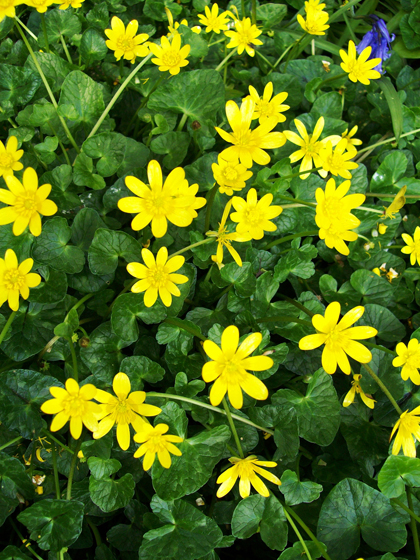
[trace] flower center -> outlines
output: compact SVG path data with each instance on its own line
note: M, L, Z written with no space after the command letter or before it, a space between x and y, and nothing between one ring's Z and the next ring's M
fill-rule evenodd
M236 182L238 178L238 172L232 167L226 167L223 172L223 175L226 182Z
M336 351L336 349L342 348L342 347L345 342L346 338L343 334L343 331L340 331L336 325L330 332L327 336L325 343L325 345L328 345L332 351Z
M247 207L244 213L245 215L245 221L249 223L250 225L255 226L259 224L263 221L263 217L257 207Z
M252 146L252 142L251 141L252 137L251 130L247 129L245 130L240 130L233 133L232 134L233 137L237 146L244 147L248 147L248 148Z
M17 197L14 207L17 213L23 217L27 218L31 218L37 211L36 192L26 192L25 194Z
M318 155L319 153L320 143L317 141L314 142L312 139L312 135L311 134L308 136L308 140L305 144L304 148L307 156L313 157L313 155Z
M86 401L77 395L70 395L62 401L63 409L64 413L71 417L82 417L85 415Z
M11 168L14 163L14 159L12 155L10 153L4 152L0 155L0 167L7 168ZM3 1L3 3L9 1L7 0L0 0L0 7L9 7L7 6L2 6L1 2Z
M130 406L127 402L127 399L121 400L119 399L114 408L113 413L113 417L117 424L130 424L134 419L135 415Z
M241 360L235 355L230 358L224 360L222 364L222 372L220 378L224 378L228 385L237 385L242 383L247 374L247 372L241 366Z
M149 450L157 453L166 449L166 443L162 436L163 435L155 435L157 436L152 436L148 442L147 442Z
M330 197L332 198L327 198L325 201L323 210L330 220L332 221L337 218L340 214L341 209L341 205L340 201L336 198L334 197Z
M175 67L181 62L181 55L176 51L168 50L170 51L165 51L162 56L162 61L164 66L166 66L170 68Z
M252 475L254 471L253 470L253 464L249 462L242 462L237 464L238 473L240 478L242 478L249 479Z
M17 268L13 268L15 269L10 269L5 272L4 277L4 285L7 290L19 290L25 283L25 276L20 274Z
M256 108L261 116L263 117L267 117L274 116L275 114L272 104L268 101L264 99L260 99L257 104Z
M243 45L247 45L252 43L253 39L253 35L251 31L249 30L241 30L243 31L238 31L239 38L238 42Z
M149 274L149 279L152 283L152 286L157 289L165 287L168 280L168 274L165 268L167 267L163 266L156 265L154 269L150 269Z
M354 75L357 80L359 79L359 78L364 76L365 72L363 71L363 67L360 65L358 61L352 61L348 63L349 73L355 74Z
M166 216L172 209L172 202L175 197L162 195L162 193L158 193L151 191L149 196L145 200L146 211L154 217L159 216Z
M134 40L126 35L122 35L116 40L117 47L121 50L125 52L128 52L134 50L135 46L136 46Z

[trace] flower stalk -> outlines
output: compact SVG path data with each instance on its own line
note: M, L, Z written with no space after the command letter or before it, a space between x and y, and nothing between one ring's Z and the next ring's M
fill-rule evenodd
M225 396L222 400L222 402L232 433L233 437L234 437L237 449L241 458L243 459L244 455L243 451L237 431L228 405L226 401L226 400Z

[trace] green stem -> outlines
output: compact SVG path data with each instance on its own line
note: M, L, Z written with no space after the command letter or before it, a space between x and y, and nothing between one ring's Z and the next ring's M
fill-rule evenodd
M343 73L338 74L325 79L319 85L314 88L313 92L315 93L323 87L329 83L345 77L349 77L347 72L343 72Z
M305 531L312 541L315 543L321 554L326 560L332 560L328 554L320 542L315 536L309 528L292 508L286 505L283 505L284 509L294 518Z
M49 53L51 52L50 50L48 37L47 32L44 13L40 13L41 22L42 26L45 43L47 52Z
M51 445L52 454L53 466L54 480L55 484L56 498L59 499L61 498L59 481L57 465L57 455L55 443L54 441Z
M1 451L6 448L18 442L23 439L21 436L19 436L15 438L4 444L0 446L0 451Z
M74 344L71 337L68 337L67 339L69 343L72 360L73 368L73 378L74 378L77 383L78 381L78 371L77 358L74 346Z
M208 232L210 225L212 207L214 202L214 200L219 186L216 182L209 194L209 199L208 197L207 203L205 221L204 232Z
M169 256L168 259L173 257L184 253L191 249L204 244L214 241L214 238L210 237L190 245L174 253Z
M95 524L94 524L89 520L88 516L85 516L85 518L94 536L96 543L97 546L100 546L102 543L101 537L98 529Z
M294 44L292 44L286 49L274 64L271 69L267 74L267 77L271 72L275 71L274 70L283 59L286 55L294 46Z
M329 23L331 23L336 20L343 14L351 7L359 3L362 0L351 0L348 2L343 6L334 12L329 18L328 24Z
M166 318L164 321L165 323L181 328L196 337L203 341L206 341L206 338L197 330L183 323L180 319L173 317L171 318Z
M259 56L272 70L273 68L273 66L271 62L261 53L257 50L255 51L258 57Z
M48 93L48 94L53 105L56 110L58 109L58 105L53 93L44 74L32 49L19 24L15 20L15 24L30 54L40 76ZM70 142L78 154L80 153L79 147L77 145L66 123L63 118L57 113L58 117L61 123Z
M222 61L215 69L215 71L220 71L228 60L236 53L237 49L238 48L234 48Z
M307 308L305 306L291 298L282 294L278 294L279 296L293 305L298 308L309 316L312 317L316 314L314 313Z
M397 505L403 509L415 520L420 523L420 517L417 516L411 509L406 506L403 502L396 498L391 498L391 502L395 503Z
M399 415L400 417L402 413L402 412L401 408L399 406L396 401L393 397L390 392L381 380L367 364L362 364L363 366L369 374L376 382L382 390L386 395L396 410Z
M308 560L312 560L312 558L310 554L306 544L301 535L299 531L288 512L285 507L283 509L285 515L293 529L299 540L307 556Z
M10 315L7 321L0 334L0 344L2 343L14 319L16 315L17 311L13 311Z
M38 41L38 39L36 35L21 21L17 15L15 15L15 18L26 32L36 41Z
M245 0L241 0L241 10L242 18L245 18L246 14L245 7Z
M188 116L185 112L182 116L182 117L176 130L178 131L182 131L183 128L186 121L187 121Z
M363 344L369 347L378 349L386 353L396 356L397 354L396 352L383 346L375 344L370 342L364 341Z
M292 240L298 238L309 236L314 236L318 234L318 230L308 230L310 231L305 231L295 234L284 237L271 242L264 247L263 246L263 250L267 250L273 247L278 245Z
M252 24L255 25L256 23L256 0L252 0L251 16Z
M71 56L70 55L65 41L64 38L60 32L60 39L67 59L70 64L74 64L72 62Z
M420 560L420 549L418 533L416 520L412 516L410 521L413 538L416 558L416 560ZM408 505L411 511L413 511L413 505L410 487L407 486L406 490L407 494L407 499Z
M153 397L164 398L186 402L212 411L221 414L226 415L225 411L219 408L202 402L197 400L182 396L164 393L154 392L148 392L147 395L149 397ZM231 413L232 418L269 434L274 436L274 431L264 427L256 424L246 418Z
M220 43L226 40L226 37L225 36L220 39L212 43L213 42L209 42L208 46L210 49L210 47Z
M77 310L84 302L93 297L94 294L88 294L84 296L72 307L72 310ZM67 319L68 315L68 313L66 317Z
M20 539L25 548L26 549L38 559L36 560L43 560L43 558L36 553L30 544L28 544L28 539L25 539L17 527L11 516L8 518L14 530Z
M385 211L381 210L359 206L361 207L357 207L356 210L359 210L367 212L375 213L383 215Z
M301 199L296 198L283 195L279 195L279 198L292 202L294 202L311 207L316 208L317 204L308 202Z
M57 438L51 434L48 430L44 429L42 431L45 435L56 443L62 448L68 452L73 455L74 453L74 451L70 448L64 444Z
M137 73L150 59L154 55L151 53L145 57L134 69L128 76L121 85L110 101L108 105L95 125L90 133L88 137L89 138L95 134L108 114L127 86L132 79Z
M345 22L351 37L354 43L357 44L358 42L358 40L355 34L348 17L346 13L344 11L343 13L343 18Z
M401 249L405 246L401 245L393 245L389 246L386 246L386 249Z
M312 323L308 321L294 317L285 315L279 315L277 316L265 317L257 319L256 320L257 323L274 322L282 322L289 323L293 322L307 326L312 326Z
M379 198L394 198L395 195L391 194L379 193L374 193L370 192L364 194L367 196ZM418 195L409 195L406 194L405 193L404 198L415 199L419 200L420 198L420 196Z
M244 459L244 455L243 451L237 431L235 426L233 420L230 410L225 397L223 397L222 402L228 421L234 438L235 440L236 446L240 456L240 458Z
M66 496L66 500L71 500L72 485L73 481L74 473L78 457L78 453L80 449L82 441L80 437L76 445L72 459L68 480Z
M379 142L362 149L358 151L358 155L369 150L371 151L375 148L382 145L393 142L397 140L396 137L391 137L386 140ZM415 134L419 132L420 132L420 128L400 135L399 139Z

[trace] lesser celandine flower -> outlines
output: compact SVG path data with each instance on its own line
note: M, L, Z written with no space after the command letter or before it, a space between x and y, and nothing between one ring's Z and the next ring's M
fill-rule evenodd
M320 229L319 233L319 237L325 240L326 245L330 248L334 248L344 255L349 255L349 249L344 241L355 241L358 237L357 233L350 230L358 227L361 223L359 219L350 212L365 202L365 195L359 194L346 195L351 185L351 181L344 181L337 189L335 181L332 177L327 183L325 189L325 193L320 187L316 190L315 194L317 202L315 221Z
M330 173L335 176L340 176L346 179L352 179L351 169L357 169L358 165L356 162L351 161L357 154L356 148L353 148L349 151L345 152L347 144L347 140L342 138L334 148L331 141L325 142L319 153L322 164L323 170Z
M47 198L51 191L51 184L44 184L38 188L38 176L34 169L30 167L24 170L22 183L13 175L6 176L5 180L9 190L4 189L0 189L0 201L10 206L0 209L0 225L8 224L13 222L13 233L17 236L21 235L29 225L30 232L35 236L40 236L42 229L41 215L46 216L50 216L56 213L58 209L56 204Z
M0 178L2 175L5 179L6 176L13 175L13 172L23 169L23 164L19 162L24 152L23 150L18 150L18 139L14 136L10 136L5 146L0 140Z
M319 117L312 134L308 134L305 125L299 119L295 119L294 122L300 136L292 131L284 131L284 134L287 139L301 148L288 156L292 164L302 159L299 171L302 172L311 170L314 162L316 168L322 168L322 161L319 154L321 149L328 140L334 143L334 137L328 137L323 140L319 140L323 130L325 122L323 117ZM319 172L321 176L326 177L328 173L321 169ZM303 173L299 178L306 179L309 175L309 173Z
M175 36L175 35L179 34L178 28L182 25L188 27L188 22L185 18L179 22L174 21L172 13L169 9L170 8L165 7L165 11L167 16L169 25L168 24L169 35ZM190 29L195 33L198 34L202 33L201 32L201 27L199 26L195 26Z
M220 136L227 142L234 145L227 148L220 154L224 159L229 160L240 159L241 163L248 168L252 167L253 161L261 165L267 165L270 161L270 156L263 150L269 148L273 149L283 146L286 142L286 136L281 132L271 132L277 123L276 117L270 117L265 120L263 124L251 131L250 127L255 108L255 103L250 97L243 99L240 110L235 101L229 100L226 104L226 114L233 132L229 133L220 128L215 127Z
M230 215L232 221L237 222L236 231L240 234L249 234L252 239L259 240L263 238L265 231L276 232L277 226L270 221L280 215L283 210L281 206L271 205L274 196L270 193L264 195L258 202L256 190L252 188L248 191L246 200L236 196L232 198L232 204L236 211Z
M249 86L249 91L251 98L255 103L255 107L252 119L259 119L259 123L263 124L266 119L270 117L276 118L278 122L283 122L287 119L282 113L290 108L290 106L282 104L288 96L288 92L283 92L276 95L272 98L273 92L273 82L268 82L264 89L263 95L261 99L257 91L253 86Z
M33 7L40 13L45 13L47 10L52 4L58 3L60 3L55 0L25 0L25 4L29 6Z
M388 207L384 207L385 212L382 217L383 219L387 217L391 219L395 219L394 213L395 215L405 205L406 201L405 195L407 187L403 186L399 191L394 198L392 202Z
M409 341L407 346L402 342L398 343L396 347L397 356L392 363L394 367L402 367L401 374L402 379L405 381L409 378L415 385L420 385L420 376L419 372L420 364L420 346L419 341L415 338L413 338Z
M6 17L14 18L16 14L15 9L15 7L24 3L24 0L2 0L0 3L0 23Z
M25 259L19 266L17 257L15 253L12 249L7 249L5 253L4 259L0 258L0 307L7 301L12 311L17 311L19 307L19 295L25 300L29 297L30 289L37 286L41 283L41 278L39 274L30 272L34 262L32 258Z
M407 245L401 249L402 253L410 255L410 262L412 266L417 262L420 266L420 226L416 226L413 237L406 233L402 233L402 238Z
M346 313L339 322L341 306L338 302L333 302L327 306L324 317L318 313L312 317L312 323L318 333L306 336L299 341L299 349L304 350L311 350L325 344L322 356L322 365L325 371L330 374L334 374L338 366L347 375L351 374L351 369L347 354L356 361L366 364L372 360L372 354L366 347L356 341L376 336L378 331L374 328L366 326L350 327L361 318L365 310L364 306L357 306Z
M399 419L394 426L390 437L390 441L397 430L397 432L392 449L392 455L398 455L402 447L404 456L416 458L416 451L415 440L420 441L420 406L410 411L406 411L401 414Z
M310 9L314 10L321 11L326 7L326 3L320 3L320 0L307 0L309 1L305 1L305 10L306 14Z
M147 173L150 186L148 186L138 179L132 176L127 176L125 180L126 186L137 196L121 198L118 202L119 209L128 213L138 213L132 221L131 226L134 231L142 230L151 222L152 234L159 238L166 234L168 221L179 227L188 227L197 215L195 209L205 205L206 200L202 197L196 198L195 195L198 189L197 185L188 186L188 182L185 178L185 171L181 168L175 168L170 173L163 184L162 170L158 161L153 160L148 163Z
M229 161L224 159L219 154L218 159L218 163L213 163L212 166L213 175L215 180L219 186L219 192L222 194L227 194L228 196L232 196L233 192L242 190L246 186L246 182L253 174L244 165L240 163L238 158Z
M228 48L238 48L238 54L242 54L245 49L248 55L253 57L255 54L254 44L256 46L264 44L261 40L256 38L261 35L262 31L258 30L256 25L251 24L251 19L249 18L243 18L242 21L235 19L235 30L230 30L225 32L225 35L231 39L229 43L225 46Z
M143 44L150 36L144 33L136 35L138 28L138 20L133 20L128 23L127 29L121 19L116 16L114 16L111 21L111 29L105 29L105 33L108 38L106 44L110 50L114 50L114 55L117 61L123 58L130 61L133 65L137 57L146 57L149 53L148 46Z
M226 495L233 487L239 476L239 491L242 498L246 498L250 495L251 485L258 493L264 497L269 497L270 493L264 482L256 475L258 474L276 485L282 485L278 477L261 467L267 467L272 468L277 466L277 463L270 461L259 461L256 455L252 455L246 458L242 459L232 456L229 460L234 466L223 472L218 478L216 482L221 485L218 490L216 495L220 498Z
M83 2L86 0L64 0L60 6L59 5L59 9L63 10L68 8L71 7L76 9L81 7Z
M348 127L342 134L342 138L346 140L347 142L345 149L350 150L353 146L354 148L358 145L362 145L362 140L355 138L354 137L357 132L358 128L356 124L349 132Z
M205 6L205 15L201 14L197 14L201 25L206 26L205 33L213 32L217 34L228 29L228 12L222 12L219 16L219 8L217 3L213 3L211 9L207 6Z
M97 390L95 386L91 384L87 384L80 388L78 383L74 379L70 378L66 380L65 389L58 387L50 387L50 392L54 398L43 403L41 407L42 412L55 415L51 423L50 430L53 432L60 430L70 419L70 432L73 438L77 440L81 436L83 425L93 432L98 428L98 419L101 415L101 406L91 401L96 395Z
M142 444L133 455L137 458L144 456L143 467L145 471L149 470L152 466L155 460L156 454L161 465L165 468L170 468L172 462L170 454L181 456L182 452L173 444L182 442L183 438L173 435L165 435L169 428L167 424L158 424L156 427L146 424L142 428L142 430L134 435L134 441Z
M302 15L298 14L297 19L299 23L303 30L312 35L325 35L325 31L330 27L327 23L329 18L329 14L327 12L312 8L308 8L306 12L306 19L304 19Z
M231 245L232 241L243 242L251 239L250 235L241 235L236 232L229 233L227 226L225 225L233 201L230 200L225 207L219 227L218 232L210 231L205 234L210 237L215 237L218 244L216 255L211 256L212 260L218 264L220 269L223 261L223 248L226 247L238 266L242 266L242 262L241 258L235 249Z
M159 295L163 303L166 307L171 306L173 294L176 298L182 294L176 284L183 284L188 282L188 277L184 275L174 273L182 267L185 261L185 257L178 255L173 257L168 260L168 252L166 247L161 247L157 253L156 260L152 252L147 249L142 249L142 255L145 265L133 262L127 265L127 269L130 274L140 280L132 286L131 291L135 293L145 292L144 297L144 303L146 307L150 307L154 305Z
M359 374L353 374L353 380L351 383L352 387L348 393L347 393L343 402L343 406L346 407L350 406L354 401L356 394L359 394L364 404L372 410L376 401L371 397L365 394L360 384L360 381L363 375Z
M116 437L119 445L123 450L127 450L130 444L130 423L136 432L142 429L145 421L141 416L156 416L162 411L159 407L144 403L147 394L143 391L137 391L131 392L131 384L127 374L120 372L113 378L113 389L116 397L107 392L98 389L94 397L98 402L102 403L102 413L98 428L93 435L94 440L104 437L117 423Z
M221 348L211 340L206 340L203 345L204 350L211 360L203 365L202 374L204 381L208 383L215 381L210 392L210 401L213 406L219 405L227 392L231 405L238 410L243 406L243 397L242 390L251 397L258 400L265 400L268 396L268 390L262 381L246 370L263 371L272 368L273 360L267 356L250 356L262 341L262 333L253 333L244 340L238 348L239 340L239 329L233 325L228 327L223 331L221 339Z
M157 57L150 60L155 64L159 66L159 70L163 72L168 71L171 75L175 75L179 73L181 68L187 66L190 62L186 59L190 51L190 45L186 44L181 49L181 37L178 32L173 38L171 43L166 36L161 36L161 47L153 43L149 43L150 51Z
M370 46L364 49L358 59L355 44L352 40L349 40L348 53L341 49L340 51L340 55L343 61L340 65L343 70L349 74L349 79L353 82L360 82L365 85L369 85L370 80L380 78L381 74L377 70L373 70L373 68L382 62L380 58L369 59L372 49Z

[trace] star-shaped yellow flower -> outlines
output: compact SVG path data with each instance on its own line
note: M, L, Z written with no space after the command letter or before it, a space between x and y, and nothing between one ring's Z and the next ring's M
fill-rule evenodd
M134 441L142 444L133 455L137 458L144 456L143 467L145 471L149 470L152 466L155 460L156 454L161 465L165 468L170 468L172 462L170 454L181 456L182 452L172 443L181 443L183 438L173 435L165 435L169 428L167 424L159 424L154 427L145 423L141 430L133 436Z
M29 6L33 7L40 13L45 13L49 7L53 4L57 3L56 0L25 0L24 4L25 3Z
M241 54L245 50L252 58L255 54L255 50L253 46L263 45L263 42L256 38L261 35L262 31L258 30L256 25L251 24L251 19L248 17L241 20L235 19L235 30L226 31L225 35L231 39L229 43L225 46L228 48L238 48L238 54Z
M307 7L306 12L306 19L304 19L302 15L298 14L297 17L298 22L304 31L312 35L325 35L325 31L330 27L327 23L329 18L329 14L316 8Z
M133 20L128 23L127 29L121 19L116 16L114 16L111 21L111 29L105 29L105 33L108 38L106 44L110 50L113 50L116 60L118 61L122 58L128 60L133 64L137 57L146 57L149 53L148 46L143 44L150 36L144 33L136 35L138 28L138 20Z
M218 163L213 163L212 166L213 175L215 180L219 186L219 192L222 194L227 194L228 196L232 196L233 192L242 190L246 186L246 182L253 174L244 165L240 163L238 159L230 160L232 161L224 160L219 154L218 159Z
M85 0L63 0L62 4L59 7L59 9L63 10L68 8L71 7L75 9L80 8Z
M401 374L402 379L405 381L409 378L415 385L420 385L420 376L419 372L420 364L420 346L419 341L415 338L413 338L409 341L407 346L402 342L398 343L396 347L397 356L392 363L394 367L402 367Z
M351 150L346 152L347 140L342 138L335 147L334 149L331 141L325 142L319 153L322 164L323 170L330 173L335 176L340 176L346 179L351 179L352 177L350 170L359 168L356 162L351 161L357 154L356 148L351 148Z
M420 226L416 226L413 237L406 233L402 233L402 238L407 245L401 249L402 253L410 255L410 262L412 266L417 262L420 266Z
M278 122L283 122L287 119L282 113L290 108L290 106L282 104L288 96L288 92L283 92L278 94L272 98L273 92L273 82L268 82L264 89L263 95L261 99L257 91L253 86L249 86L249 90L251 98L255 102L255 107L252 119L259 119L259 123L263 124L266 119L270 117L276 118Z
M364 404L372 410L376 401L371 397L365 394L360 384L360 381L363 375L359 374L353 374L353 380L351 383L352 387L348 393L347 393L343 402L343 406L346 407L350 406L354 401L356 394L359 394Z
M256 189L252 188L248 191L246 200L236 196L232 198L232 204L236 211L230 215L232 221L237 222L236 231L240 234L249 234L252 239L259 240L263 238L265 231L275 232L278 227L270 221L280 215L283 210L282 206L271 205L274 196L270 193L264 195L258 202Z
M406 411L401 414L399 419L394 426L390 437L390 441L395 433L397 432L392 449L392 455L398 455L402 447L404 456L416 458L416 451L415 440L420 441L420 406L409 412L410 411Z
M222 12L219 16L219 8L217 3L213 3L211 9L207 6L205 6L205 15L201 14L197 14L201 25L206 26L206 33L213 32L217 34L228 29L228 25L229 20L228 16L228 12Z
M13 175L13 172L23 169L23 164L19 162L24 153L24 150L18 150L18 139L14 136L10 136L5 147L2 141L0 141L0 178L2 175L5 179L6 176Z
M0 258L0 308L7 300L10 308L14 311L17 311L19 307L19 295L26 300L29 296L30 290L28 289L38 286L42 280L39 274L30 272L34 262L32 258L25 259L19 266L17 257L15 253L12 249L7 249L4 259Z
M268 489L264 482L256 475L258 474L276 485L281 485L281 481L278 477L261 467L267 467L272 468L277 466L277 463L270 461L259 461L256 455L252 455L246 458L242 459L233 456L229 460L234 466L223 472L218 478L216 482L221 485L217 492L217 497L220 498L226 495L233 488L239 476L239 491L242 498L246 498L250 495L251 485L261 496L268 497L270 494Z
M156 58L152 58L151 62L159 66L159 70L163 72L168 70L171 75L175 75L179 73L181 68L187 66L190 62L186 59L190 52L190 45L186 44L181 49L181 35L177 33L170 42L167 37L163 36L160 38L161 46L154 43L149 43L149 48Z
M348 53L343 50L338 51L343 61L340 65L343 70L349 74L349 78L353 83L358 81L365 85L369 85L371 79L377 79L381 77L381 73L373 69L376 66L382 62L382 58L377 58L369 59L372 49L371 45L363 50L358 59L355 44L352 40L349 40Z
M236 250L231 245L232 241L242 242L251 240L251 236L247 234L243 234L241 235L236 232L229 233L226 223L232 203L231 199L225 207L219 227L218 231L209 231L205 234L210 237L215 237L218 244L216 255L211 256L212 260L218 264L220 269L223 261L223 248L226 247L238 266L242 266L242 261L240 256Z

